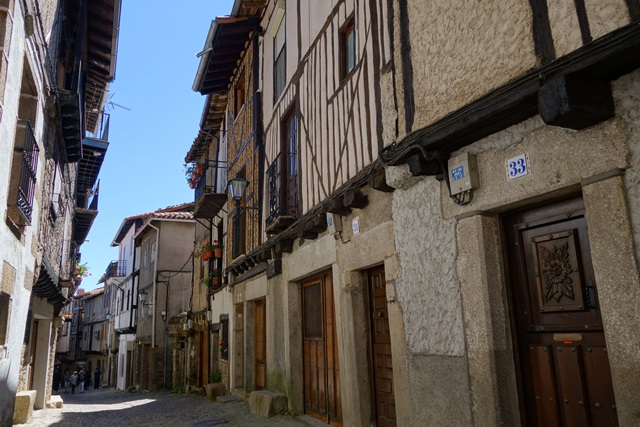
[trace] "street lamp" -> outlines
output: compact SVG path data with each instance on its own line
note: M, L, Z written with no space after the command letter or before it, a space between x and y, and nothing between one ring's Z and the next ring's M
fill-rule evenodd
M146 302L148 298L148 293L143 288L143 290L139 292L139 299L141 304L148 307L152 306L152 303L148 303L148 305Z
M230 180L228 184L231 194L232 199L238 203L243 197L247 187L248 182L245 178L241 177L237 177Z

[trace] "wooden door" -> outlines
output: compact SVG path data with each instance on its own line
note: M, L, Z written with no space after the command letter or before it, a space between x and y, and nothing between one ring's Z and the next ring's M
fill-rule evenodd
M515 324L523 416L523 424L534 426L614 426L618 424L604 332L599 307L596 284L591 259L583 202L581 198L574 199L513 214L504 219L513 316Z
M386 295L386 286L384 270L384 265L368 270L368 283L371 353L371 357L373 381L373 390L377 427L385 427L396 426L395 402L393 380L392 355Z
M255 369L255 390L262 390L266 388L266 308L265 299L255 301L254 307L254 320L255 324L254 333Z
M339 361L336 335L335 314L332 282L330 272L304 282L302 295L303 301L303 355L304 377L304 400L306 413L333 425L342 425L342 416Z

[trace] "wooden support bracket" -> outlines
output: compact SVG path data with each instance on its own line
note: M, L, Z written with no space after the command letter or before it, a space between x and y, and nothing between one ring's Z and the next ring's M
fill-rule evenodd
M378 191L385 192L392 192L396 189L387 184L386 180L386 176L385 172L380 174L373 177L368 181L368 185L372 188Z
M327 204L327 212L339 215L347 215L351 213L352 209L344 205L344 200L342 197L338 197Z
M610 82L606 81L600 81L592 79L579 78L565 75L555 79L543 85L538 92L538 107L540 115L546 124L579 130L592 126L614 116L615 111Z
M368 196L364 195L359 189L353 189L346 192L343 197L343 202L345 207L352 208L362 209L368 205Z

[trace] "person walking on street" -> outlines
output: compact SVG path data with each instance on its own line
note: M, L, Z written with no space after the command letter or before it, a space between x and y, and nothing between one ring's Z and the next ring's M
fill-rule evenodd
M78 384L78 374L76 370L70 377L71 389L72 394L75 393L75 389L77 384Z
M70 387L71 389L71 384L70 382L71 376L68 370L66 372L65 370L64 381L64 389L65 393L69 393Z
M85 373L83 369L81 369L78 375L78 379L79 393L83 393L84 392L85 380Z
M98 367L97 369L94 371L94 389L99 389L100 387L100 381L101 373Z

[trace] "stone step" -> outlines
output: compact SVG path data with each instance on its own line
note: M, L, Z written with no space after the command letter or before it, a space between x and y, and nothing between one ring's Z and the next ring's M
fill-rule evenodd
M63 407L63 402L64 404L62 397L58 395L52 395L50 400L46 403L47 408L54 408L59 409Z

